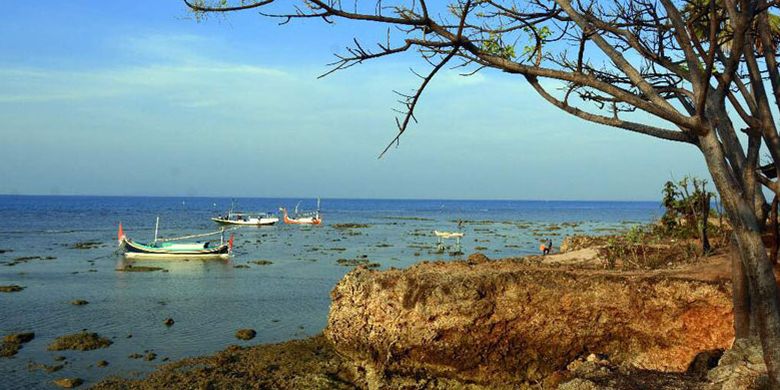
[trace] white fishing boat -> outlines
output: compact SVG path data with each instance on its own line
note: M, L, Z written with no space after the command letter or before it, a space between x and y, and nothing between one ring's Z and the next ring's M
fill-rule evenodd
M257 213L235 212L228 212L227 214L211 218L211 220L217 223L227 225L239 225L264 226L275 225L280 219L274 215L269 213Z
M234 238L232 233L228 241L224 240L224 229L216 232L169 238L158 238L159 224L159 216L155 228L155 235L153 241L145 243L138 242L125 236L121 222L117 234L119 249L123 251L125 258L132 259L186 258L191 259L228 259L232 252ZM176 242L217 235L221 235L219 242L206 241L184 242Z

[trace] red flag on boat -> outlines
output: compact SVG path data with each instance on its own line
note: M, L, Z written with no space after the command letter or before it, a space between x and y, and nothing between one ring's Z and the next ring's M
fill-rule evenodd
M118 242L119 240L120 244L125 235L123 229L121 222L120 221L117 235Z
M228 242L229 246L229 251L233 251L232 250L234 243L234 234L231 233L231 235Z

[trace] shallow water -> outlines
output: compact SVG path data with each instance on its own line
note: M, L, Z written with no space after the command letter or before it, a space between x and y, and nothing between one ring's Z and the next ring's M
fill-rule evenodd
M0 248L13 250L0 255L0 285L17 284L27 287L19 293L0 293L0 335L25 331L35 331L36 337L13 358L0 358L1 388L50 387L51 380L65 376L79 376L90 384L108 375L141 375L162 363L162 358L177 359L216 352L231 344L252 345L304 337L319 333L326 324L330 290L350 268L337 264L338 259L366 258L384 268L402 268L423 260L464 258L432 253L436 243L432 230L457 230L457 220L465 220L462 230L466 235L462 243L464 253L482 252L492 258L511 257L537 253L540 238L551 237L556 247L565 235L580 233L610 233L661 215L658 202L445 201L441 200L323 200L324 226L316 227L278 225L270 227L237 229L235 256L229 261L165 260L134 263L162 267L169 272L118 272L125 261L115 253L117 224L121 221L128 236L143 242L153 236L155 216L160 215L162 237L207 232L217 228L208 218L225 211L232 203L228 198L54 197L0 196ZM84 329L111 338L114 343L108 348L91 351L47 351L47 346L54 338ZM243 210L270 211L282 206L293 209L298 199L239 199L238 203ZM54 365L56 356L66 356L66 366L55 374L27 368L32 363ZM258 337L250 341L238 341L233 335L238 328L255 328ZM159 358L150 362L127 356L152 350ZM97 249L73 249L74 244L87 241L99 242ZM341 223L368 224L365 228L337 229L330 225ZM14 259L28 256L44 257L12 265ZM86 299L90 304L77 307L68 303L75 299ZM317 203L307 199L300 206L311 210ZM270 265L249 264L249 260L272 260ZM107 360L110 366L97 369L96 361ZM170 328L162 323L168 316L176 321ZM244 263L250 268L233 268Z

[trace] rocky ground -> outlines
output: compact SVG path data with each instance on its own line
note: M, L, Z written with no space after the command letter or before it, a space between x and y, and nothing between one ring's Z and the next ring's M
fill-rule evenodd
M363 387L347 362L340 357L324 337L320 336L308 339L290 341L278 344L249 347L232 346L213 356L191 358L165 365L144 379L136 380L121 378L107 378L93 387L95 389L158 389L167 388L222 389L253 388L258 389L351 389Z
M212 389L231 388L283 389L356 389L367 388L367 384L349 361L338 355L332 344L321 335L309 339L245 348L233 346L213 356L193 358L165 365L144 379L108 378L95 385L93 389L140 389L193 388ZM639 388L666 389L708 389L707 381L695 373L667 373L638 370L624 370L605 361L585 358L572 362L567 369L559 371L543 382L514 385L483 385L459 381L447 378L403 377L395 378L392 387L414 389L468 389L477 390L503 388L508 389L523 388L532 389L545 388L576 389L635 389Z

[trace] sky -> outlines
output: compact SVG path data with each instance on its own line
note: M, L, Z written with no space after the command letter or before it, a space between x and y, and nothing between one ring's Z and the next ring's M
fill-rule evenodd
M376 158L395 134L396 91L409 92L418 81L409 68L423 73L430 68L412 54L381 59L318 79L332 59L357 37L368 44L384 38L385 28L353 22L294 22L284 25L250 11L196 21L179 0L52 1L5 3L0 22L0 194L127 195L269 197L590 200L658 200L663 182L690 174L710 178L700 153L691 145L674 143L578 120L547 104L519 77L488 70L466 78L449 69L431 82L418 107L417 121L383 159Z

